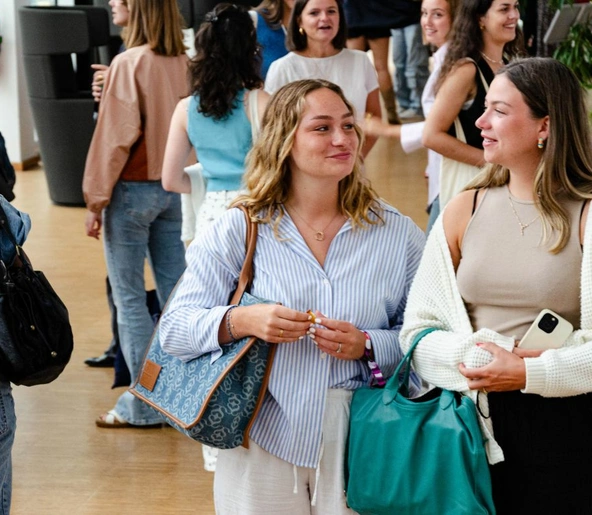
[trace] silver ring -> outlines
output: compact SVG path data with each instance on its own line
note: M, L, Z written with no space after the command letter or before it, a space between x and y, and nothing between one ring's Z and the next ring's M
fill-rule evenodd
M336 353L341 353L342 351L342 343L338 343L338 349L337 347Z

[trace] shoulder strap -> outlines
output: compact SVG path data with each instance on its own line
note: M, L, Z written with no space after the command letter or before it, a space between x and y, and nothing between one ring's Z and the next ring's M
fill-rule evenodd
M246 252L245 259L239 277L237 287L230 301L230 304L238 304L243 293L250 288L253 277L253 258L257 242L258 228L257 224L253 222L247 209L243 204L236 207L242 211L243 211L246 221Z

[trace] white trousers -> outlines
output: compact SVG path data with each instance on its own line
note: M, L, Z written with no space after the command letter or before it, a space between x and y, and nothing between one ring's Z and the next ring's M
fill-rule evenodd
M356 513L347 507L344 491L344 451L348 432L349 414L352 392L338 389L330 389L328 393L322 431L323 441L320 462L317 469L295 466L269 453L250 440L249 450L242 447L219 451L214 481L214 498L217 515L352 515Z

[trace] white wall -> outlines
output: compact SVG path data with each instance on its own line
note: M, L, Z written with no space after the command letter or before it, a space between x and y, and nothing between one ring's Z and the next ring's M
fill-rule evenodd
M21 163L36 156L39 152L37 143L34 136L34 128L27 95L22 58L20 35L18 24L18 8L29 3L25 0L1 0L0 5L0 21L3 39L0 55L0 129L6 141L9 157L13 163Z

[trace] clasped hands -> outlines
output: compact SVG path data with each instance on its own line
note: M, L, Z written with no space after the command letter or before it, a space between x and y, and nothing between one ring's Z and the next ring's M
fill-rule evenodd
M485 393L520 390L526 387L526 369L523 357L539 357L544 350L522 349L516 347L510 352L491 342L481 342L475 344L492 355L492 361L484 366L476 368L469 368L461 363L458 367L461 374L467 378L468 387L472 390L480 390Z
M272 343L284 344L296 342L309 336L321 351L338 359L349 360L360 359L364 353L366 339L364 333L349 322L328 318L318 311L304 312L292 309L282 305L257 304L250 306L240 306L234 309L232 313L233 326L239 336L252 335Z

